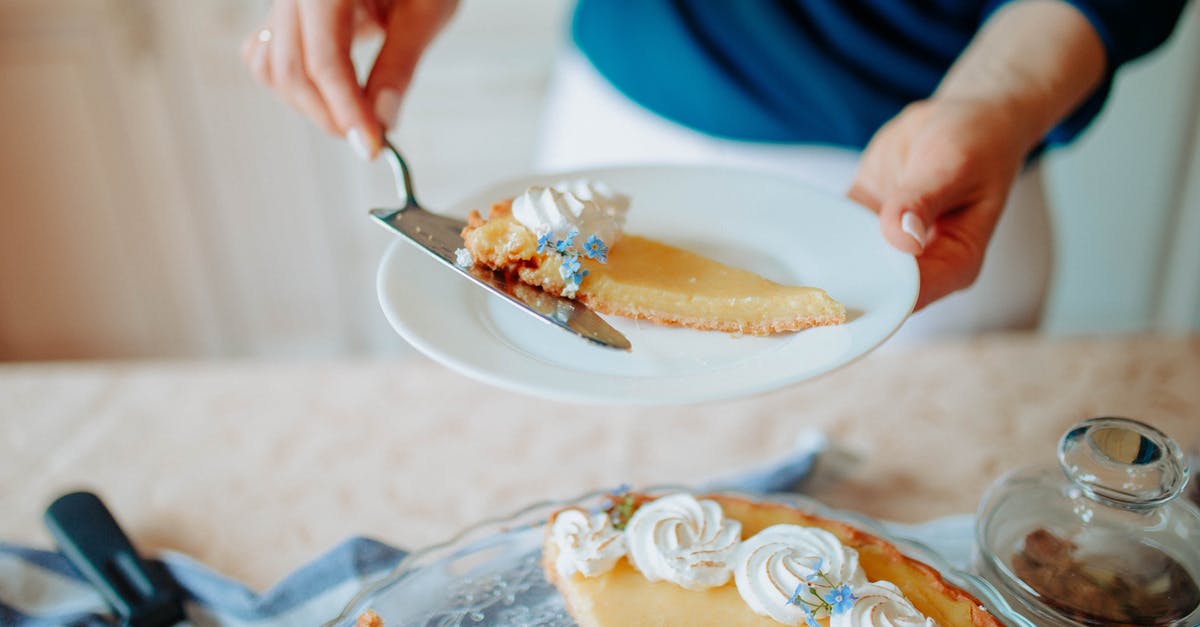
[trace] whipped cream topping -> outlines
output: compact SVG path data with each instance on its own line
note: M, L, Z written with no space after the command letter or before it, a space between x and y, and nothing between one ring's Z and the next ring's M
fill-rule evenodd
M830 627L936 627L937 623L932 619L925 617L903 594L894 584L886 581L878 581L857 586L853 589L856 599L853 606L846 612L832 616L830 622Z
M766 528L742 543L737 552L734 571L735 582L740 595L754 612L788 625L804 624L806 617L805 607L822 605L822 595L833 588L848 584L854 590L868 581L859 565L857 551L843 545L833 534L821 529L789 524L781 524ZM819 608L812 612L815 618L830 616L826 609Z
M625 530L631 563L650 581L666 580L691 590L698 590L722 585L729 580L734 556L740 540L741 525L738 521L726 519L719 504L710 500L699 501L690 494L674 494L644 504L633 514Z
M609 186L602 182L585 179L569 179L557 183L551 186L561 192L569 193L584 201L593 201L602 209L609 213L626 212L630 204L630 198L626 195L615 192Z
M551 187L537 186L531 187L512 201L512 216L521 224L539 236L549 233L554 241L567 239L573 230L578 233L576 241L582 243L594 235L610 248L621 235L630 203L628 196L614 192L607 186L599 182L578 179L559 182Z
M560 576L565 578L577 571L587 577L595 576L611 570L618 560L627 553L624 535L614 528L607 513L601 512L590 514L580 509L568 509L559 513L555 518L551 533L558 551L555 566Z

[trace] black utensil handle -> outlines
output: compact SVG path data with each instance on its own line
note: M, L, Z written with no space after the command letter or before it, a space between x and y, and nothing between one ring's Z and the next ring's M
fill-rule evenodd
M98 496L89 492L75 492L59 497L46 510L44 520L61 551L84 576L102 595L124 623L133 627L171 625L184 619L181 595L169 575L141 560L129 540Z

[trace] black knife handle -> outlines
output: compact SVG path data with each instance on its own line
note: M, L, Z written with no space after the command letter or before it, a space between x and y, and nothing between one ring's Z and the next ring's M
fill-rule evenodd
M153 568L139 557L131 543L99 497L89 492L73 492L60 497L47 508L44 517L45 523L64 555L101 594L125 624L131 627L155 627L173 624L184 619L182 597L174 582L164 570Z

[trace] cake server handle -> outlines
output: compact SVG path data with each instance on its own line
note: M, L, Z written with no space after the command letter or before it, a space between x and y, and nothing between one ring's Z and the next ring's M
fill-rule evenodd
M61 551L102 596L120 618L122 625L133 627L164 627L185 621L182 594L168 573L142 560L107 508L97 495L87 492L75 492L58 497L47 509L44 516L45 523Z

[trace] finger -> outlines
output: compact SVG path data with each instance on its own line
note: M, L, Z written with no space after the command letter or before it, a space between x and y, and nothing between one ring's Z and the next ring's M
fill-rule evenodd
M853 201L865 207L878 214L881 206L878 195L871 188L870 184L865 181L860 180L856 180L847 192L847 197Z
M882 201L888 191L895 188L897 175L902 169L903 142L898 142L893 139L897 132L892 121L879 130L872 139L860 158L853 183L847 193L850 198L869 208L874 213L879 214L882 208Z
M948 154L918 155L911 155L889 194L882 200L880 212L881 230L886 240L897 248L915 255L920 254L928 246L933 235L932 228L941 216L960 210L982 200L973 188L976 180L963 159Z
M273 85L283 100L328 132L340 135L325 104L306 71L305 52L297 7L291 2L277 2L272 9L271 23L270 60Z
M249 36L244 42L241 49L241 55L244 63L254 78L263 85L270 87L272 82L271 67L267 44L259 34L267 29L262 29Z
M441 29L455 9L456 2L444 0L424 0L397 4L392 9L388 17L385 39L367 81L366 90L368 101L372 103L376 118L385 128L390 129L396 126L403 95L409 87L421 54Z
M917 310L956 291L970 287L978 276L984 261L987 247L998 220L1000 207L993 202L984 202L949 215L944 215L936 224L937 236L917 259L921 282L919 296L916 306Z
M393 1L389 0L361 0L355 5L354 18L354 37L380 35L385 31L388 17Z
M346 0L301 0L300 24L305 44L305 65L309 76L315 85L338 129L365 158L373 158L380 146L381 127L368 107L364 91L358 83L350 54L353 34L353 6Z
M886 240L894 247L909 254L918 255L922 254L932 238L932 227L935 223L935 218L951 206L949 200L938 196L934 191L923 193L895 193L883 201L879 212L881 232Z

